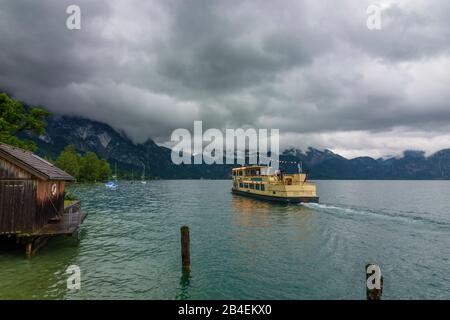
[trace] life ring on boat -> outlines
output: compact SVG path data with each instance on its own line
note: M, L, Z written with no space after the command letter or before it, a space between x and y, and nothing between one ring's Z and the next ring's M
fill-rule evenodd
M52 184L51 188L51 192L53 196L56 195L57 191L57 186L55 182L54 184Z

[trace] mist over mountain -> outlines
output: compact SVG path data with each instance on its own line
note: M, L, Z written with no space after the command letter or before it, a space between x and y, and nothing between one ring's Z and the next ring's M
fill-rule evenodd
M231 169L231 166L213 165L176 165L171 162L171 149L156 144L153 140L149 139L141 144L136 144L123 133L115 130L107 124L78 117L54 115L46 119L46 134L42 136L37 136L30 134L26 134L26 138L35 141L38 147L37 154L55 159L66 146L72 144L81 153L94 152L99 156L107 160L114 172L116 166L119 174L126 172L130 175L132 171L135 178L140 178L144 171L147 177L169 179L224 178Z
M176 165L171 162L171 149L156 144L151 138L144 143L136 144L123 133L115 130L109 125L79 117L53 115L47 119L46 135L38 137L28 134L27 138L34 140L38 146L37 154L55 159L66 145L73 144L80 153L91 151L108 160L113 170L116 164L119 172L133 172L136 179L142 174L144 166L146 176L164 179L228 179L233 165ZM427 157L423 151L409 150L405 151L402 157L395 157L374 159L370 157L360 157L348 159L328 150L320 150L310 147L305 150L293 149L285 150L280 156L280 161L287 162L279 165L287 172L297 172L299 166L293 162L301 162L304 171L309 173L310 179L450 179L450 149L441 150Z
M294 149L286 150L280 158L296 161L302 161L304 169L310 173L310 178L321 179L417 179L421 180L430 179L450 179L450 149L441 150L426 158L424 151L408 150L404 152L402 157L395 157L374 159L370 157L358 157L351 159L347 159L328 150L320 151L310 147L306 152Z

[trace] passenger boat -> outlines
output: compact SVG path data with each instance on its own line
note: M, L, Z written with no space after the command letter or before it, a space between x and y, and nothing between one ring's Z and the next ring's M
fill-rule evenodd
M273 174L269 174L269 168L265 166L257 165L232 168L232 174L233 182L232 193L253 198L264 200L288 203L299 203L308 202L319 203L319 198L316 193L316 184L307 181L307 177L305 173L289 174L284 174L281 170Z

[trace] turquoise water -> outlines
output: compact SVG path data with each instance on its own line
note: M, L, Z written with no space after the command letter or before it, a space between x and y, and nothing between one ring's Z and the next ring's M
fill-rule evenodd
M146 184L121 182L118 190L108 190L102 185L80 185L70 187L71 191L81 198L83 207L89 215L83 226L80 242L72 238L54 239L32 259L24 259L23 250L1 250L0 255L0 298L65 299L355 299L365 299L364 266L370 261L380 265L384 278L384 299L450 299L450 181L319 181L317 185L322 204L300 205L278 205L235 196L230 193L230 181L192 181L150 181ZM188 224L191 232L191 255L192 271L189 279L181 274L179 227ZM81 289L74 292L66 288L66 268L73 263L81 268Z

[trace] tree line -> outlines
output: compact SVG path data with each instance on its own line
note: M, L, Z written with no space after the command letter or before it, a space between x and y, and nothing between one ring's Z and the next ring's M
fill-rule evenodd
M78 154L74 146L70 145L63 150L55 161L55 165L75 177L80 182L89 182L104 181L108 180L111 175L111 171L109 163L104 159L100 159L94 152L88 152L83 155Z

